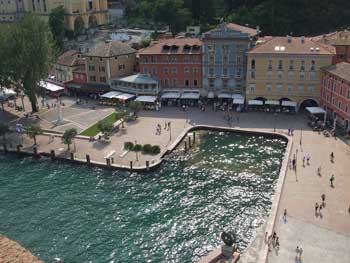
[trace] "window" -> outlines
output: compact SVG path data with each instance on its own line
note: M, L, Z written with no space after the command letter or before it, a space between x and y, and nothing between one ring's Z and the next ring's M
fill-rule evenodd
M346 98L349 99L350 99L350 89L348 89L347 92Z
M267 92L272 92L272 85L270 84L269 83L266 87Z
M125 64L119 64L118 68L119 70L120 71L125 70Z
M197 87L198 86L198 82L199 81L195 80L193 82L194 87Z
M185 63L189 63L190 61L190 57L187 55L184 56L184 61Z
M90 76L89 79L90 81L95 82L96 82L96 76Z
M338 103L338 108L341 109L342 109L342 102L340 100Z
M190 69L187 67L184 68L184 73L187 74L191 73L190 72Z
M333 91L336 92L336 82L337 81L333 80Z
M300 69L301 71L305 71L305 60L301 60L301 65Z
M342 97L343 95L343 86L341 84L340 89L340 91L339 93Z
M237 64L240 64L241 62L241 56L237 56Z
M163 62L169 62L169 57L170 56L167 55L163 56Z
M268 71L267 73L267 77L268 79L272 79L273 74L272 71Z
M293 80L294 78L294 72L293 71L289 71L288 74L288 80Z
M313 60L311 61L311 65L310 69L311 71L315 71L315 61Z
M255 69L255 61L253 58L251 61L251 69Z
M214 64L214 56L212 55L210 55L209 60L210 64Z
M82 74L80 74L80 79L83 80L84 80L84 75Z
M283 69L283 61L281 60L279 60L278 65L278 69L281 70Z
M291 93L293 92L293 85L288 85L287 89L288 87L288 92Z
M174 67L172 69L172 74L175 75L177 74L177 69L178 68Z
M102 66L98 69L100 69L100 72L105 72L105 68L106 67Z
M236 77L239 78L241 77L241 69L239 68L237 68L236 73Z
M210 67L212 68L209 68L209 73L210 75L214 75L214 68Z
M213 88L215 84L214 79L209 79L209 87Z
M301 71L303 72L300 72L300 80L305 80L305 72Z
M283 85L281 84L277 84L277 92L282 93L283 91Z
M310 80L315 80L316 78L316 72L312 71L310 73Z
M304 85L299 85L299 91L300 93L304 93Z
M336 99L334 97L332 100L332 104L335 105L336 105Z
M256 86L254 85L256 84L250 84L249 88L250 90L251 95L253 93L255 93Z
M188 87L189 87L189 80L185 80L185 86Z
M169 74L169 70L166 66L164 69L163 67L163 71L164 75L168 75Z
M292 60L289 60L289 70L294 70L294 60L290 59Z
M228 58L229 57L225 56L223 58L223 63L226 64L228 63Z
M272 70L272 62L271 58L268 62L268 69L271 70Z
M193 69L193 74L198 74L199 72L199 68L195 67Z
M175 63L176 61L177 63L177 57L175 56L171 56L171 62Z
M145 56L144 59L144 63L148 63L148 56Z
M345 112L348 113L348 107L349 106L345 105Z
M223 75L226 76L228 75L228 70L225 66L225 68L223 68Z
M178 83L177 79L173 79L173 87L177 87Z
M255 71L251 71L251 79L255 79Z
M215 49L215 45L211 44L210 44L207 46L209 52L210 51L214 51Z
M309 86L308 88L308 92L312 93L315 92L315 87L313 86Z
M284 72L280 71L278 73L278 79L281 79L279 80L283 79L283 73Z
M100 77L100 82L106 82L106 77Z
M143 73L146 75L148 75L148 67L144 67L143 69Z
M169 80L168 79L164 79L164 84L167 88L169 85Z
M89 65L89 71L95 71L95 66L93 65Z
M228 81L229 80L225 79L223 81L223 87L226 88L228 87Z
M152 73L153 75L157 75L157 68L156 67L152 67Z

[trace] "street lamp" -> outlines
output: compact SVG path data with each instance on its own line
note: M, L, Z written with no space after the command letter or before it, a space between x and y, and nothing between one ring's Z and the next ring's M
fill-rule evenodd
M169 130L169 141L171 141L172 137L172 129L170 121L168 124Z
M277 114L275 111L274 116L274 132L276 132L276 122Z
M301 127L300 140L300 145L302 145L302 131L303 131Z
M136 161L139 161L138 156L138 148L135 149L136 157ZM135 148L137 144L137 140L135 140Z

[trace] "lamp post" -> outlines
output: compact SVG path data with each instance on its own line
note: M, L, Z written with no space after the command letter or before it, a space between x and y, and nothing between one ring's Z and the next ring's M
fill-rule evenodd
M170 122L168 123L169 131L169 141L171 141L172 137L172 127Z
M302 131L303 131L301 127L300 136L300 145L302 145Z
M277 114L275 111L274 116L274 132L276 132L276 124Z
M135 151L136 155L136 161L139 161L138 156L138 150L137 147ZM137 140L135 140L135 148L137 144Z

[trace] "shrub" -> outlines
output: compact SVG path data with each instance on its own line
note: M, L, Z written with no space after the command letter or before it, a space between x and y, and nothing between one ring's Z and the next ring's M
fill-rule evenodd
M152 146L152 148L151 153L154 154L159 154L160 152L160 147L157 145L156 145Z
M152 153L152 146L150 144L146 144L144 145L143 146L143 150L142 148L143 153L148 154Z
M124 149L130 151L132 151L134 147L134 144L131 142L125 142L124 145Z
M139 152L142 151L142 145L141 144L137 144L135 145L134 146L133 151Z

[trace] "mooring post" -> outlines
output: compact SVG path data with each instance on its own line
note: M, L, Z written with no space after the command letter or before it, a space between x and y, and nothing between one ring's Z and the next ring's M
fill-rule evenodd
M189 148L191 147L191 138L192 137L188 136Z
M70 154L70 158L73 162L74 160L74 153L71 152Z
M148 172L150 168L149 165L149 161L146 161L146 168Z
M86 161L89 166L90 164L90 157L87 153L86 155Z
M52 161L55 159L55 152L56 151L52 150L50 152L50 157Z
M109 158L106 158L106 163L109 168L111 164L111 163Z
M185 147L185 152L187 152L187 143L188 142L184 141Z
M195 144L196 137L196 133L194 131L193 133L193 144Z
M133 161L130 161L130 171L133 171Z

